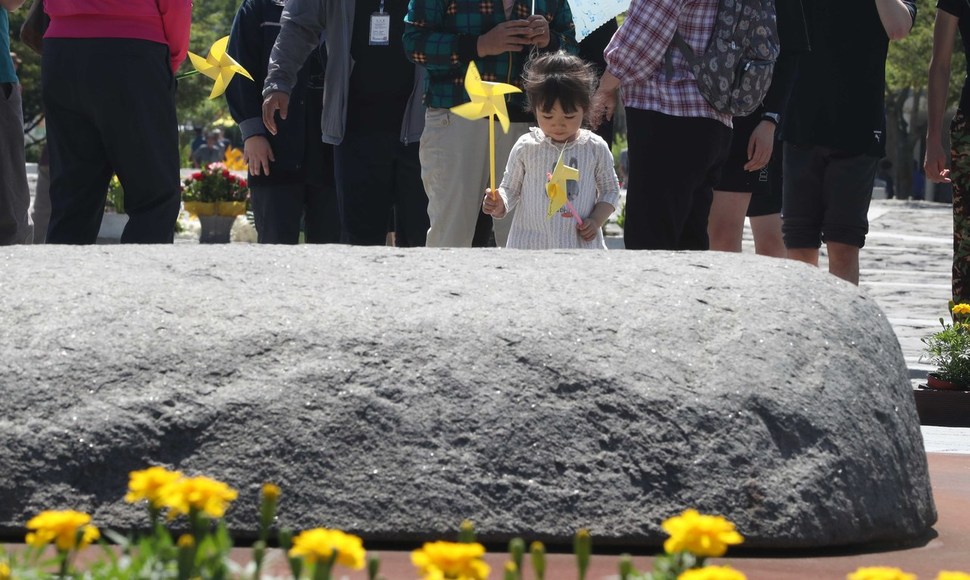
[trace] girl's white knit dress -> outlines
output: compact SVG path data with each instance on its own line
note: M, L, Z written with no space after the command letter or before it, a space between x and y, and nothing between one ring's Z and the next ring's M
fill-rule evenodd
M538 128L533 128L516 142L510 154L500 191L509 211L515 207L507 247L521 249L554 249L561 248L606 249L605 241L601 230L593 240L585 241L579 235L576 222L570 215L567 205L547 220L549 201L545 187L564 147L563 163L579 170L579 182L567 181L567 197L581 218L588 216L597 202L605 202L617 209L619 201L619 186L613 163L612 153L604 140L589 130L582 129L577 139L567 144L555 143Z

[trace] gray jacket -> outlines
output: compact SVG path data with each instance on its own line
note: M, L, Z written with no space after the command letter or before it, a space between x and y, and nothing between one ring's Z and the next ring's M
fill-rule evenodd
M297 75L312 50L316 49L322 37L328 54L323 91L323 112L321 120L322 141L339 146L345 135L350 77L354 64L351 54L351 44L355 7L354 0L288 0L282 14L281 29L271 53L263 93L264 97L273 92L290 93L296 81ZM422 66L415 66L415 83L402 121L401 140L405 144L418 142L424 126L424 109L421 98L425 82L425 72Z

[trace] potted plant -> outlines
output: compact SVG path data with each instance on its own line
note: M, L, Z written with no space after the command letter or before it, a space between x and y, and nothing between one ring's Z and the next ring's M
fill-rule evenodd
M951 301L952 323L948 325L941 317L940 322L942 329L922 340L926 346L925 352L937 367L937 372L928 374L928 386L937 389L956 389L963 390L970 389L970 304L954 304Z
M128 220L124 207L124 190L117 175L113 175L109 183L106 197L105 210L98 235L98 239L119 241Z
M231 229L236 217L245 213L249 191L246 180L235 175L222 163L211 163L192 175L183 182L182 194L185 210L199 217L201 228L200 243L228 243Z

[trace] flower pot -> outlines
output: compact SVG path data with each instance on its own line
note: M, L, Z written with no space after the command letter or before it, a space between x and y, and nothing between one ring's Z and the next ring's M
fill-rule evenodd
M199 218L201 227L200 238L200 243L229 243L231 230L236 219L236 216L204 215L200 215Z
M955 383L941 379L936 373L929 373L927 377L927 385L929 388L943 390L963 390L963 388Z

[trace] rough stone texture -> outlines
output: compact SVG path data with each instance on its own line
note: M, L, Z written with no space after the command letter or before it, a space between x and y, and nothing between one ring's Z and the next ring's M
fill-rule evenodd
M262 481L277 482L283 489L280 523L297 529L326 525L361 533L368 540L408 541L449 536L464 517L475 521L484 541L514 536L564 542L579 526L589 527L600 546L660 543L660 521L687 507L724 514L736 523L751 547L794 548L919 539L936 520L918 422L901 349L882 312L864 292L807 266L787 261L717 253L534 252L324 247L280 248L234 245L224 247L29 247L0 249L0 383L4 397L0 417L0 532L10 539L37 510L68 507L90 511L100 525L121 530L145 525L143 510L122 503L129 471L155 463L228 481L242 493L227 517L238 535L253 534L255 497Z

